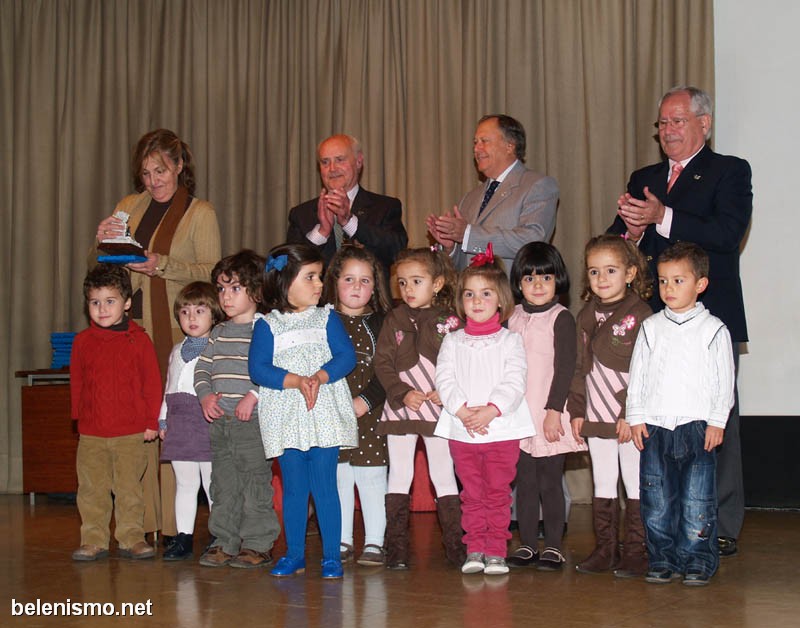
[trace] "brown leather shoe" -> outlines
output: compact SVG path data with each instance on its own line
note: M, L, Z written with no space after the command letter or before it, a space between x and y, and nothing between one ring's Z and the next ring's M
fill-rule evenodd
M209 548L201 557L199 561L200 565L208 567L220 567L229 564L235 557L224 552L221 546L217 545Z
M118 548L118 555L121 557L127 558L135 560L150 559L155 556L155 549L145 541L140 541L129 548Z
M239 554L229 563L231 567L238 568L246 568L244 569L263 567L271 564L273 560L270 552L259 552L246 548L241 550Z
M99 547L94 545L87 544L81 546L72 553L72 559L76 561L94 561L99 559L106 558L109 554L108 549Z

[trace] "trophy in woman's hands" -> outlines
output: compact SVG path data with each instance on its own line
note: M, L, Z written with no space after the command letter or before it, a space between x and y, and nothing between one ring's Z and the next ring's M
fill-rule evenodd
M98 247L104 254L97 257L99 262L122 264L144 262L147 260L144 249L131 235L129 225L128 227L129 214L123 211L118 211L113 215L125 224L125 235L104 239L100 241Z

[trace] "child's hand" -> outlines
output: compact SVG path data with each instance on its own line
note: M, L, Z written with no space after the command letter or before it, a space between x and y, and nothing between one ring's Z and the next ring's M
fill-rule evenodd
M201 399L201 405L205 419L210 423L224 415L224 413L218 404L218 402L221 397L221 393L210 393Z
M244 395L236 405L234 413L238 420L246 422L250 420L253 412L259 400L253 394L249 392Z
M144 432L144 442L150 442L156 440L158 437L158 430L146 429Z
M716 447L722 444L724 437L724 428L707 425L705 435L705 441L704 450L710 452Z
M649 433L645 424L639 424L631 427L631 433L632 439L636 447L640 451L642 451L644 447L644 439L649 438Z
M438 391L434 390L427 393L426 398L433 403L438 406L442 406L442 404Z
M586 443L581 434L582 427L585 420L583 417L575 417L571 419L571 426L573 437L580 446Z
M353 397L353 406L354 412L357 418L361 417L369 411L367 404L361 396Z
M471 413L461 420L470 434L475 433L484 435L488 433L488 426L491 421L499 415L498 409L494 405L477 406L466 409Z
M166 431L165 429L161 429L159 430L158 431L158 436L162 441L165 439Z
M428 399L426 394L416 390L412 390L407 392L403 399L404 405L413 411L418 411L422 404Z
M303 377L301 381L299 389L306 402L307 410L313 409L316 403L320 384L319 379L315 376L311 376L309 377Z
M544 420L543 425L544 436L548 443L558 442L565 433L561 423L561 412L551 409L547 409Z
M619 419L616 423L616 432L618 436L618 442L621 444L628 443L631 439L631 429L627 422L623 419Z

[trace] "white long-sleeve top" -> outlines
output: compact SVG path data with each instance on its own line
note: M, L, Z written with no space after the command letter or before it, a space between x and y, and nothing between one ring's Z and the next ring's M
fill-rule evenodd
M167 421L167 403L166 399L167 395L175 393L186 393L196 396L194 385L194 372L199 356L189 362L185 362L181 355L181 349L183 341L174 345L169 358L168 369L164 397L160 408L159 421Z
M436 364L436 385L443 407L434 434L444 438L471 443L486 443L520 439L535 435L535 429L525 397L527 366L522 337L518 333L502 328L495 333L483 336L470 336L463 329L447 334L442 343ZM502 413L488 424L488 434L470 436L460 419L454 414L463 406L471 407L487 405L493 403Z
M680 314L666 308L643 321L633 352L627 396L626 417L630 426L645 423L673 430L680 425L699 420L706 421L709 425L724 428L734 400L735 370L730 335L725 325L699 302L692 310Z

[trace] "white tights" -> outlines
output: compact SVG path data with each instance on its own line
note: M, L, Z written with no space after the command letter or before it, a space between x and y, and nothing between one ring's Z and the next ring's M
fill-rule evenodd
M631 499L639 499L639 463L640 453L632 441L620 445L617 440L594 437L589 437L587 441L591 457L594 486L594 496L600 498L618 498L618 482L621 470L623 482L627 496Z
M175 514L178 533L193 534L197 508L197 498L201 483L207 496L210 508L212 504L210 493L211 470L212 462L171 461L176 481Z
M384 539L386 524L386 514L384 500L387 490L387 466L353 466L348 462L340 462L337 466L337 482L342 518L341 542L353 546L353 519L355 504L355 495L354 486L358 488L358 493L364 522L365 534L365 545L372 544L382 547L384 543Z
M413 480L415 451L419 435L415 434L405 435L387 435L387 444L390 462L389 470L388 493L408 494ZM448 440L435 436L422 436L427 454L429 475L437 497L459 494L455 476L453 462L450 454Z

